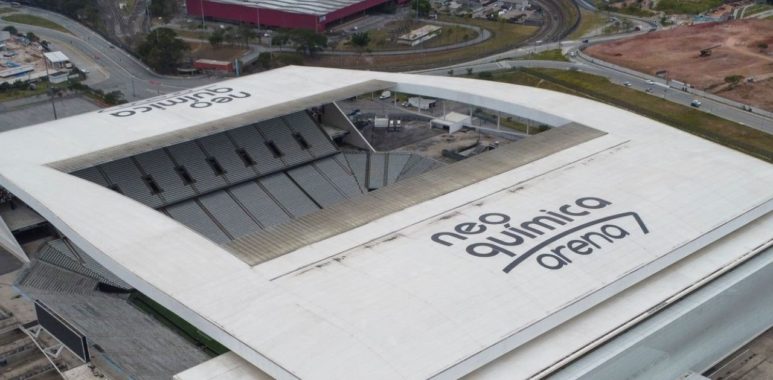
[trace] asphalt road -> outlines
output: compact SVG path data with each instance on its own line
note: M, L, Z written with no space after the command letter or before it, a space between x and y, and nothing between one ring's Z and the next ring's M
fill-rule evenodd
M738 103L728 100L719 101L706 97L704 92L692 89L688 92L668 87L662 79L654 77L641 73L634 75L632 69L626 72L613 69L595 60L584 59L579 53L571 62L516 60L512 58L523 58L535 53L560 48L566 52L576 51L582 46L587 44L580 41L569 41L561 43L557 42L535 46L523 47L506 52L465 63L441 68L417 71L416 73L435 75L449 75L449 71L453 69L453 75L465 75L470 68L476 73L490 71L508 70L515 67L546 68L565 70L572 69L605 77L615 83L621 84L630 83L629 87L643 92L649 89L651 94L681 105L689 106L693 100L698 100L703 104L697 109L768 133L773 134L773 118L756 112L743 111ZM588 45L621 38L620 34L612 36L601 36L588 39ZM647 32L643 31L623 36L627 37ZM647 82L652 80L654 84Z
M21 11L54 21L73 33L74 35L36 26L8 22L0 19L0 28L7 25L13 25L22 31L31 31L43 39L50 41L68 55L76 66L87 69L89 78L86 83L93 87L107 91L121 90L129 101L146 98L156 95L172 92L188 88L201 86L221 80L223 78L209 77L185 78L163 76L155 73L135 58L121 49L115 47L97 33L77 22L59 14L29 7L21 7Z
M169 77L156 74L129 54L111 44L96 33L82 25L62 15L34 8L24 7L24 12L47 18L58 23L74 33L78 37L48 29L14 23L20 30L31 31L71 52L74 63L93 71L89 84L106 91L121 90L129 100L139 99L216 82L222 79L205 77L189 78ZM692 100L697 99L703 103L699 110L773 134L773 118L742 110L730 102L721 102L706 98L700 93L690 93L668 88L663 84L650 85L646 82L653 79L645 74L635 75L613 69L578 57L573 63L547 61L518 61L509 59L558 48L568 51L576 50L585 43L578 41L566 41L527 46L460 64L416 72L435 75L446 75L453 69L455 75L466 74L466 68L472 68L474 72L505 70L515 66L566 69L571 68L603 76L617 83L630 82L630 87L642 91L652 88L652 94L688 107ZM647 32L643 31L630 34L594 37L589 39L590 44L622 38ZM0 21L0 26L11 23Z

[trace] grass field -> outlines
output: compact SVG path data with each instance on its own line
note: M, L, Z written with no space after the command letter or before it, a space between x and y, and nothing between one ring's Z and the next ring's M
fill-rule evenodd
M0 7L0 14L2 14L15 13L16 11L15 9L11 8L4 7Z
M185 30L175 29L174 31L181 37L187 38L198 39L208 41L210 34L208 31L196 30Z
M481 43L469 47L422 54L405 54L384 56L364 54L349 56L320 56L305 59L305 63L309 65L346 68L361 68L366 64L368 68L389 71L420 69L443 65L449 65L504 51L517 45L537 31L537 27L490 21L479 19L469 19L443 16L441 20L455 23L473 25L487 29L492 32L492 37Z
M397 37L417 28L428 25L426 22L408 21L394 21L387 23L384 27L368 31L370 39L367 49L374 51L402 50L411 49L411 47L396 42ZM422 48L436 47L456 44L476 38L479 34L474 30L459 26L453 26L441 25L442 29L438 36L422 44ZM349 40L343 40L336 49L347 51L354 51L358 49L351 45Z
M654 96L613 84L605 78L584 73L547 69L523 69L493 74L493 80L548 89L585 97L626 109L704 138L762 159L773 163L773 136L763 132L684 106L679 105Z
M49 86L48 82L40 82L36 84L36 90L30 90L27 89L23 90L16 90L12 89L0 91L0 102L3 102L18 99L40 95L45 93Z
M3 17L3 20L18 23L37 26L44 27L50 29L56 30L65 33L72 34L71 32L62 26L56 23L46 19L37 16L25 14L12 14Z
M569 59L565 57L562 53L561 49L552 49L554 50L549 50L538 53L532 55L522 56L515 59L522 60L541 60L560 61L569 62Z
M572 33L567 36L567 39L578 39L593 31L594 30L603 26L606 24L607 17L600 12L592 12L587 10L581 9L581 19L579 24L577 28Z
M214 47L207 42L188 42L191 57L198 59L199 58L219 60L227 61L231 61L240 57L248 50L242 47L225 45L225 46Z
M655 9L659 11L663 11L669 14L697 14L716 7L722 4L723 0L659 0Z
M228 352L229 350L216 341L197 329L192 325L143 294L139 293L133 293L130 298L130 303L152 316L169 327L176 330L185 337L204 347L208 353L214 356Z

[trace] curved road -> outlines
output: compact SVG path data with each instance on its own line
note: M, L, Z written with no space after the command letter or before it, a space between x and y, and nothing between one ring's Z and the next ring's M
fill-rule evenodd
M115 47L97 33L77 22L59 14L30 7L21 7L20 11L46 18L57 23L73 33L74 35L31 25L10 22L0 19L0 28L11 24L21 31L31 31L42 38L53 43L55 48L64 51L72 60L75 65L89 71L89 79L85 82L92 87L106 91L121 90L128 100L142 99L161 93L166 93L216 82L222 78L209 77L182 78L158 75L135 58L121 49Z
M642 74L637 75L627 70L623 71L614 69L593 59L586 59L579 53L571 62L555 61L515 60L501 60L493 62L484 62L455 66L454 75L465 75L470 67L475 73L508 70L519 67L530 68L546 68L562 70L574 70L588 73L607 78L614 83L622 85L629 82L629 88L644 92L650 90L651 95L661 97L666 100L688 107L692 101L698 99L703 103L698 110L718 116L773 135L773 119L762 114L745 111L731 101L723 99L720 101L705 97L703 93L699 91L686 92L669 87L662 79ZM448 75L448 68L424 70L423 74L438 75Z
M38 27L12 23L0 20L0 26L11 24L24 31L31 31L52 42L70 55L76 65L95 70L87 82L93 87L107 91L121 90L129 100L145 98L162 93L166 93L216 82L222 78L210 77L180 78L158 75L123 50L116 48L99 35L88 28L62 15L34 8L23 7L24 12L51 19L73 32L76 36ZM416 72L433 75L447 75L452 68L457 75L464 74L469 67L475 72L505 70L515 67L537 67L563 69L574 69L606 77L617 83L631 82L631 88L643 91L650 88L654 90L653 95L662 96L669 101L688 106L693 99L700 99L703 104L700 110L773 134L773 118L755 113L744 111L731 101L707 98L700 92L688 93L669 88L657 78L627 70L623 71L612 68L607 63L583 58L581 53L571 62L514 60L512 58L524 57L530 54L558 48L568 51L575 51L585 44L577 41L567 41L513 49L508 51L461 64ZM589 44L627 37L647 32L642 32L590 38ZM647 84L648 79L654 81L655 85Z

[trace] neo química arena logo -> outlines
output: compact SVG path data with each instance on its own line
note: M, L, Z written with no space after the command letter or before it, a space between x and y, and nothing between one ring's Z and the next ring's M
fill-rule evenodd
M552 270L558 270L570 265L577 256L588 256L636 233L648 234L649 230L640 216L632 211L595 217L594 216L613 204L609 201L596 197L578 198L573 204L565 204L552 211L548 210L540 210L541 214L519 223L507 214L495 212L480 215L477 220L457 224L451 232L440 232L432 235L431 240L444 246L453 247L456 243L466 244L465 250L468 255L484 258L504 255L513 259L503 270L507 274L532 256L540 266ZM532 246L526 250L519 251L519 246Z

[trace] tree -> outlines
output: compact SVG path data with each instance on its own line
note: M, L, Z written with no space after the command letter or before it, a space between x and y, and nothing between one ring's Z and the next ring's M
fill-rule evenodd
M271 67L272 61L271 54L267 52L264 52L260 53L255 63L255 65L263 69L270 69Z
M177 11L177 1L173 0L151 0L148 10L152 17L160 17L165 20L169 20L174 16Z
M2 29L3 31L7 31L8 32L12 35L16 35L18 34L18 30L13 26L7 26Z
M322 50L327 44L327 37L312 30L300 29L289 31L289 38L291 42L296 45L298 51L305 55L312 55L316 52Z
M35 42L39 41L39 37L37 36L32 32L28 32L25 36L29 41Z
M137 51L138 55L148 66L161 73L174 73L176 69L180 64L185 54L190 48L185 42L178 38L176 33L172 29L166 28L159 28L154 30L146 36L145 40L139 44Z
M107 104L111 105L115 105L125 103L124 94L120 91L116 90L105 94L103 98L103 99Z
M290 39L290 37L287 31L281 30L280 31L273 35L272 39L271 40L271 45L274 46L279 46L280 48L289 43Z
M210 43L212 47L217 48L221 46L224 41L224 31L220 29L217 29L210 34L208 38L209 42Z
M363 49L369 45L370 41L370 37L368 32L364 32L358 33L353 33L351 37L351 41L352 45L361 49Z
M429 0L413 0L411 7L414 13L418 11L419 17L427 17L429 14L432 8Z
M257 32L248 24L243 23L238 26L237 33L245 47L249 45L249 41L258 37Z

